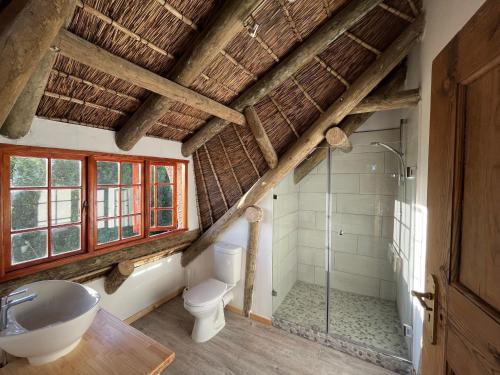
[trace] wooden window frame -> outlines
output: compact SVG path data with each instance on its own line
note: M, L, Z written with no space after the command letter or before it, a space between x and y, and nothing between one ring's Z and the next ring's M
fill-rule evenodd
M80 260L101 255L135 245L152 241L188 230L187 220L188 214L188 160L142 156L121 155L89 151L82 151L53 148L0 144L0 154L3 172L0 181L0 243L1 247L0 266L0 282L31 274ZM10 190L10 156L29 156L42 158L53 159L68 159L81 160L82 164L81 189L81 249L77 251L13 265L11 265ZM141 235L104 244L97 245L97 186L96 161L113 161L141 163ZM183 188L182 202L177 202L177 187L179 180L175 178L175 201L183 206L183 220L166 232L157 234L150 234L149 227L150 210L149 199L150 188L149 177L149 168L150 164L164 164L173 165L175 173L179 164L184 164ZM50 205L50 176L48 176L47 188L39 188L48 190L48 230L51 218ZM177 217L177 205L174 212ZM50 175L50 167L46 172Z
M161 233L151 234L151 230L160 231L168 231L172 230L178 226L177 210L178 206L177 191L178 178L177 173L177 164L170 162L161 162L157 161L155 162L148 162L147 165L148 171L147 182L149 190L149 194L147 195L148 217L148 225L147 223L148 236L155 236L161 235ZM168 208L158 208L156 202L152 207L151 202L151 186L166 186L168 185L172 186L172 207ZM169 183L157 183L155 176L151 176L151 167L155 167L157 166L163 166L172 167L173 171L173 182ZM168 226L151 226L151 211L166 211L168 210L172 211L172 225ZM157 199L157 194L155 194L155 202Z

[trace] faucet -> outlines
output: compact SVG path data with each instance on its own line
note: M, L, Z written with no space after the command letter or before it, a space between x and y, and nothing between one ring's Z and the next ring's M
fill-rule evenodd
M5 330L8 325L8 312L11 307L21 304L25 302L32 301L38 296L34 293L17 299L10 299L13 297L28 292L28 289L24 289L17 291L13 292L5 296L0 299L0 332ZM7 356L4 350L0 349L0 368L4 367L7 363Z

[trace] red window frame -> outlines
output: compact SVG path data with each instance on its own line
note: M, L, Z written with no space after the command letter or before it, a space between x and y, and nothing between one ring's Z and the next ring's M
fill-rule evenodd
M188 212L187 200L188 188L188 161L184 160L141 156L120 155L88 151L80 151L52 148L0 144L0 154L3 172L0 178L0 243L1 247L0 268L0 281L4 281L41 271L65 264L122 249L138 244L147 242L188 230L187 222ZM50 159L69 159L81 161L81 185L81 250L11 265L11 256L10 179L10 156L17 156L47 158L50 165ZM130 238L97 245L97 178L96 161L113 161L141 163L141 234ZM166 228L164 233L150 234L149 221L150 216L149 195L150 191L149 176L149 167L153 164L164 164L173 165L177 175L179 163L184 165L184 175L182 179L175 178L175 192L172 199L177 203L173 213L176 217L176 226ZM50 196L50 171L48 167L48 180L46 189L48 193L48 225L51 219ZM181 223L177 219L177 205L182 205L183 210ZM177 190L179 183L183 183L182 190L182 202L178 200Z
M149 212L148 219L149 221L147 226L149 235L156 236L160 234L152 234L153 231L166 231L171 230L177 227L177 211L178 207L177 190L178 181L177 170L177 164L170 162L147 162L148 173L147 182L149 190L148 199L148 208ZM158 207L158 194L155 192L153 202L151 202L151 188L157 193L160 186L172 186L172 207ZM169 226L152 225L151 220L153 211L155 214L159 211L172 211L172 224ZM160 166L172 167L173 173L173 182L158 182L158 177L157 167L162 167ZM154 177L151 175L151 171L154 167L155 173ZM156 214L154 215L156 224L158 219Z

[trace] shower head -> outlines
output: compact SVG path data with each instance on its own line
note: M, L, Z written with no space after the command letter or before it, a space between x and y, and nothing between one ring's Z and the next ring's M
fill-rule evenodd
M369 144L371 145L379 146L385 148L391 152L397 155L398 155L398 157L402 159L403 155L402 153L398 151L394 148L382 142L376 141L372 142Z
M400 164L400 170L398 182L405 179L405 165L403 157L403 153L400 152L394 148L382 142L376 141L370 143L370 145L379 146L384 148L391 152L397 156Z

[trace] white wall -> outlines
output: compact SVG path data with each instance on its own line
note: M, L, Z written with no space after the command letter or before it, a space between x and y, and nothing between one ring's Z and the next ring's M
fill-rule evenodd
M423 292L425 279L426 232L427 212L427 171L429 147L429 136L432 66L432 62L437 55L472 16L484 2L484 0L424 0L424 7L426 15L426 26L421 43L414 48L409 57L407 88L420 87L422 99L417 108L406 111L404 115L409 121L406 128L407 136L407 155L409 163L417 167L417 175L415 183L415 200L412 206L412 228L413 236L411 241L415 256L413 266L414 271L412 288ZM418 367L420 360L422 333L422 322L423 312L418 304L413 300L413 326L414 330L413 345L413 364Z
M124 152L117 147L115 141L115 132L35 118L30 133L25 137L19 140L11 140L0 136L0 143L48 147L78 150L161 157L181 159L187 159L181 155L181 143L147 137L142 138L132 151ZM107 295L103 290L104 277L87 283L100 292L102 306L121 318L124 319L178 290L186 284L184 270L180 263L180 254L137 268L133 274L117 292L112 295ZM192 161L189 157L190 162L188 166L188 228L192 230L198 228L198 221L196 201L196 189ZM191 281L195 283L213 273L210 261L210 251L194 261L190 266L192 276Z

